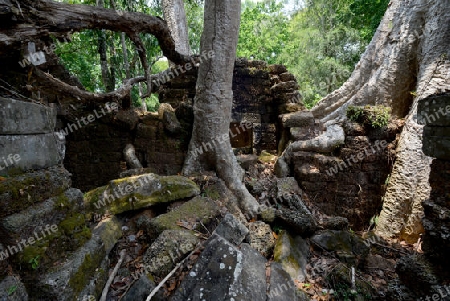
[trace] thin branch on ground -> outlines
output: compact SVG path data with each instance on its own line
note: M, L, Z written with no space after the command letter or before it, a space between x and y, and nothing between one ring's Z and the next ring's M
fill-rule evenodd
M202 244L200 242L195 249L187 256L175 266L175 268L166 276L150 294L147 298L146 301L150 301L152 298L159 290L180 267L186 262L188 258L190 258L193 254L199 250Z
M101 297L99 301L106 301L106 298L110 287L114 279L114 278L123 262L124 259L126 254L126 250L125 249L120 252L120 257L113 271L110 275L108 280L102 292L102 293Z

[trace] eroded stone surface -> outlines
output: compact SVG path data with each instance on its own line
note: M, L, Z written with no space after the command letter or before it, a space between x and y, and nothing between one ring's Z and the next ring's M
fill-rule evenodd
M176 223L180 221L185 221L195 229L203 231L203 226L197 221L201 221L205 225L207 225L220 214L218 206L210 198L196 197L195 198L176 208L168 213L160 215L158 217L151 219L146 216L140 217L137 222L138 227L146 231L150 237L155 238L165 230L178 230L183 229Z
M249 232L249 229L239 221L231 214L227 214L220 224L215 230L215 233L221 236L226 239L233 244L237 246L241 244L241 243Z
M175 266L179 262L190 252L195 248L199 241L197 237L187 230L164 230L161 234L152 244L146 252L144 256L143 261L145 268L145 272L164 278Z
M15 301L28 301L28 294L23 283L20 281L18 277L12 276L7 276L7 277L3 279L0 283L0 300Z
M265 258L245 244L243 244L241 250L238 249L228 241L216 234L214 234L206 244L205 248L195 265L183 281L181 285L170 300L175 301L214 300L231 300L240 301L249 300L249 295L253 301L266 301Z
M248 241L250 246L254 249L261 253L263 256L268 257L272 252L276 241L271 228L270 225L260 221L257 221L249 224L249 230Z
M274 251L274 261L279 263L282 267L290 276L293 280L297 280L301 282L305 282L306 278L306 266L309 255L309 244L299 236L291 237L285 230L279 237L276 243Z
M199 194L200 190L194 182L182 176L173 176L161 177L155 174L142 174L144 175L135 176L111 181L107 186L100 187L90 191L85 196L85 206L90 210L97 213L102 213L107 211L113 214L118 214L126 211L135 210L151 206L159 203L163 203L195 196Z

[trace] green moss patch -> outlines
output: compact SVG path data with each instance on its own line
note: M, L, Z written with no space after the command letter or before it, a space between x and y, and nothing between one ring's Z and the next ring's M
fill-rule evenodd
M67 189L70 187L70 178L68 173L65 169L59 168L50 168L50 169L27 173L19 176L8 178L4 181L0 181L0 202L4 208L0 213L0 217L7 216L21 211L37 203L39 203L54 196L62 194Z
M95 254L86 254L83 262L77 272L73 275L69 281L69 285L72 289L76 296L83 290L90 280L89 275L94 275L99 263L100 263L103 255L102 252L99 252Z
M160 203L165 203L198 195L200 191L197 185L192 181L184 177L178 176L159 177L153 174L148 174L144 175L136 176L111 181L109 185L97 188L85 194L84 199L85 204L89 211L88 215L94 213L102 213L109 212L112 214L117 214L131 210L135 210L151 206Z
M262 151L259 157L258 158L259 161L265 163L272 163L276 161L277 160L277 156L271 154L266 151Z
M215 203L209 198L195 197L195 198L176 208L172 211L168 213L160 215L155 218L150 220L147 231L151 237L156 237L165 230L179 230L184 228L177 225L177 222L182 220L186 221L190 224L200 221L205 225L209 223L214 218L219 215L219 209Z
M54 262L61 258L62 254L76 250L92 237L92 234L90 228L86 226L84 214L75 213L64 220L58 225L58 231L45 236L40 233L38 233L42 239L38 240L32 245L26 247L23 251L19 253L15 261L18 266L28 269L32 269L30 264L30 260L38 257L41 270L45 271L52 267Z

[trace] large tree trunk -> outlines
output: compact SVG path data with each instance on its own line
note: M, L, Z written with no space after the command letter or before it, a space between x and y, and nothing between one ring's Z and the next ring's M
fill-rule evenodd
M431 158L424 155L421 149L422 126L417 123L417 102L432 94L450 90L449 58L450 24L450 13L447 0L426 1L420 0L405 1L401 0L392 0L374 37L348 81L340 88L327 96L311 110L316 119L320 119L329 129L332 124L341 124L346 117L346 110L349 105L384 104L391 107L393 115L399 117L406 117L406 122L398 144L396 159L384 199L384 203L377 227L377 233L384 237L402 237L410 241L416 240L422 229L420 221L423 211L421 204L429 195L430 189L428 182ZM295 151L301 150L305 141L291 143L277 164L283 167L289 166L291 154ZM333 139L333 135L327 135Z
M219 177L223 179L232 192L238 197L241 208L248 217L254 216L258 209L258 203L249 193L243 183L243 171L238 164L232 150L229 138L229 128L231 117L233 95L232 88L233 69L235 60L240 20L240 0L205 0L205 23L201 41L201 51L209 54L209 58L200 64L194 102L194 119L193 132L183 170L183 174L187 175L199 173L206 170L215 170Z
M187 55L191 55L192 53L189 43L188 32L186 17L185 9L183 0L162 0L162 5L164 16L170 30L172 36L175 41L175 50L182 54Z

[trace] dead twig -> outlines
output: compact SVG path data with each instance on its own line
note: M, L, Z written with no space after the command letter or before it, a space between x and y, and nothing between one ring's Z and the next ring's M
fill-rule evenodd
M124 259L126 254L126 250L125 249L120 252L120 257L113 271L109 277L109 278L102 292L102 293L101 297L99 301L106 301L107 294L116 274L117 274L118 271Z
M152 298L159 290L168 280L184 263L189 258L197 251L198 251L201 245L201 243L199 243L195 249L187 256L180 262L176 265L174 269L160 282L150 294L147 298L146 301L150 301Z
M385 248L390 249L390 250L398 252L403 254L404 255L409 255L408 253L403 251L404 250L401 250L387 246L376 242L371 243L374 245L375 245Z

